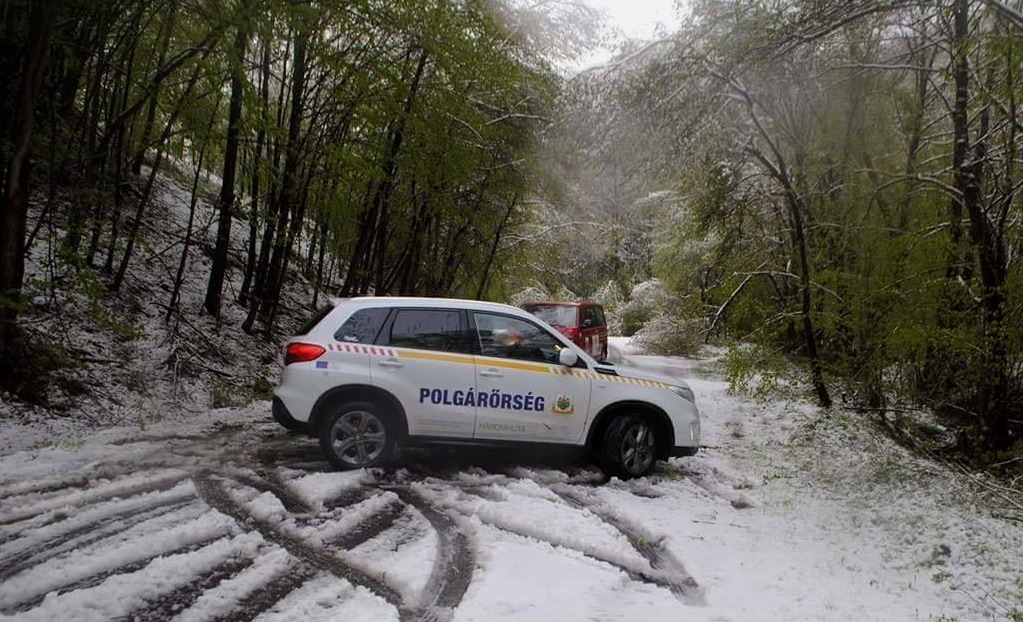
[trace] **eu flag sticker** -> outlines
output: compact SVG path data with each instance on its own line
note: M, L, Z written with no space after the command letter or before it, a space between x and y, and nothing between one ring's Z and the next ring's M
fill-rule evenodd
M324 361L317 361L316 364L316 369L327 369L328 367L328 362Z

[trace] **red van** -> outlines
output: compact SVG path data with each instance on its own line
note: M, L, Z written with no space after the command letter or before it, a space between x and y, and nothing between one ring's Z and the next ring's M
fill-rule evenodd
M571 302L534 301L522 304L522 308L555 328L599 361L606 361L608 349L608 331L602 306L598 303L590 301Z

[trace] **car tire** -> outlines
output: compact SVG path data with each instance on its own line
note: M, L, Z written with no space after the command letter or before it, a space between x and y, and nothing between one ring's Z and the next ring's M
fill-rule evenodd
M620 414L614 418L604 431L597 453L600 465L608 475L616 476L622 479L629 479L646 475L651 471L656 461L657 428L646 419L633 414Z
M319 431L319 440L321 449L330 463L338 469L345 470L385 466L392 461L395 453L397 433L393 420L377 405L371 402L346 402L340 406L322 422Z

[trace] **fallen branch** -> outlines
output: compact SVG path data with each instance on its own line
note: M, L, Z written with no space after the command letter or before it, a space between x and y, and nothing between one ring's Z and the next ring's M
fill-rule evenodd
M758 273L769 261L765 260L752 272L747 274L746 278L742 281L718 309L711 323L706 332L705 343L708 342L718 322L724 313L731 304L738 296L744 288Z

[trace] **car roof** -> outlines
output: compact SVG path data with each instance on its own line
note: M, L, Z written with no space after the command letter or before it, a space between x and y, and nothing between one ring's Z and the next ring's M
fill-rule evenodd
M334 306L381 307L419 307L452 308L496 311L518 315L528 315L520 308L505 304L485 301L449 298L366 296L367 297L344 298L333 298Z
M584 306L601 306L600 303L593 301L586 300L584 301L528 301L523 303L523 306L537 305L548 306L571 306L575 307Z
M450 308L485 311L494 311L516 316L546 325L543 321L521 308L505 304L474 300L447 298L407 297L376 297L369 296L350 298L331 298L335 308L343 306L357 309L371 307L401 307ZM586 351L577 348L580 355L589 365L599 364ZM548 326L551 330L551 334L557 339L567 344L573 343L552 327Z

